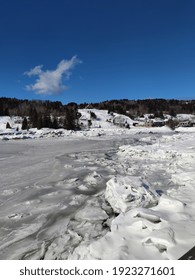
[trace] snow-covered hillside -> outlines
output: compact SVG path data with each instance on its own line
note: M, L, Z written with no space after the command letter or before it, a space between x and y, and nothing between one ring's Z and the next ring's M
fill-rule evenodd
M35 128L29 129L29 131L21 130L21 126L22 120L18 117L0 117L0 139L6 140L17 139L28 139L58 137L65 137L75 135L78 137L93 137L100 136L108 134L112 135L116 133L120 134L122 130L126 134L127 127L133 127L133 120L126 116L117 114L116 113L112 114L108 114L108 111L104 110L88 109L83 109L78 111L81 115L79 121L81 126L81 130L77 131L69 131L64 129L60 129L54 130L56 129L43 128L39 130ZM10 129L6 129L7 121L12 128ZM91 112L95 114L96 118L91 117Z
M83 115L80 117L80 121L86 126L88 126L88 120L92 120L92 123L91 128L99 128L108 129L112 128L116 129L116 125L118 125L120 127L125 127L127 124L132 125L133 125L133 120L130 118L126 116L115 113L108 113L108 111L107 110L87 109L83 109L78 111ZM96 118L91 117L91 111L94 115L95 113Z
M74 132L72 131L44 129L39 130L33 129L26 131L16 130L18 119L0 118L1 139L11 141L0 141L0 213L0 259L177 259L194 246L195 216L195 127L179 128L173 131L166 127L132 127L132 120L127 117L109 114L105 111L93 110L96 117L87 110L81 110L83 126L83 130ZM14 128L10 129L4 129L8 120ZM114 126L113 121L117 116L120 124ZM130 124L130 129L121 126L121 120L123 125ZM92 123L88 126L90 118Z
M104 136L120 134L129 134L133 133L129 131L129 127L135 133L138 129L140 132L145 125L142 120L140 121L138 120L134 121L130 118L126 116L115 113L110 113L106 110L88 109L80 109L79 112L81 115L79 121L82 130L74 131L62 129L54 129L44 128L37 130L37 128L32 128L28 130L21 130L22 122L22 117L0 117L0 140L12 140L27 139L46 138L50 138L75 137L79 137L83 138ZM11 127L10 129L6 129L6 124L9 123ZM135 128L134 123L139 125ZM166 126L164 129L168 131L169 130ZM152 131L155 131L155 128L152 128ZM147 115L146 117L147 121Z
M22 120L20 117L0 117L0 139L6 140L17 139L31 139L47 137L47 138L52 137L63 137L75 135L79 137L94 136L99 136L107 134L121 133L121 128L125 132L127 125L132 126L133 122L130 118L122 115L116 114L108 114L106 110L102 110L90 109L92 110L85 109L79 110L81 116L79 121L81 126L81 131L68 131L64 129L60 129L54 130L56 129L43 128L39 130L35 128L30 129L27 131L21 130L21 126ZM12 129L6 129L6 124L9 123ZM96 118L91 118L91 112L93 112Z
M165 125L166 121L170 119L172 116L166 115L164 120L155 119L154 117L152 120L151 115L146 114L144 117L133 120L130 117L110 112L109 114L107 110L87 109L80 109L79 111L80 115L79 122L81 129L77 131L73 131L62 129L55 129L43 128L38 130L37 128L32 128L28 130L22 130L22 118L17 116L13 117L0 117L0 140L25 139L48 138L55 138L71 136L76 137L95 137L112 135L121 134L131 134L137 131L146 131L151 129L151 133L162 129L159 128L163 126L164 131L169 131L169 128ZM175 120L180 121L184 124L186 120L190 121L194 123L194 115L180 114ZM11 128L7 129L6 128L7 123L9 123ZM186 122L187 127L189 122ZM128 131L129 128L132 131Z

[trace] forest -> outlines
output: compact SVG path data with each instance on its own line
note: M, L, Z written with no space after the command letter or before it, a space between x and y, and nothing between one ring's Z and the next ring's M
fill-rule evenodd
M185 100L163 99L130 100L126 99L105 101L97 103L87 103L77 104L73 102L64 105L59 101L55 101L53 102L48 100L44 101L40 100L21 100L14 98L10 98L0 97L0 116L19 116L23 118L22 128L27 129L33 127L37 127L38 129L45 127L57 129L58 128L64 128L70 130L76 130L80 129L79 124L80 113L79 113L78 109L93 109L106 110L110 112L121 114L131 117L133 119L144 115L145 114L151 114L155 117L163 118L166 113L174 117L178 114L195 114L195 100Z

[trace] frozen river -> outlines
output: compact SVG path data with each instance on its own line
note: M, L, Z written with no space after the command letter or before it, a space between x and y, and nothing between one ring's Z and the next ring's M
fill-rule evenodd
M148 133L134 133L127 135L110 136L87 139L73 137L44 139L0 141L0 259L107 259L111 258L118 259L162 259L177 258L187 251L192 246L195 239L193 232L195 216L194 191L194 133L180 135L172 132ZM150 209L139 208L117 215L113 212L114 207L105 200L105 191L109 181L117 177L117 183L123 185L123 180L129 181L134 176L147 179L154 189L164 192L157 206ZM182 234L183 220L187 231ZM125 221L127 228L120 222ZM182 244L182 238L188 239ZM164 212L164 207L168 212Z
M49 244L59 233L58 231L65 223L64 230L66 231L67 218L74 216L75 212L83 205L88 198L99 193L105 188L107 179L109 174L104 165L104 159L110 156L119 144L119 141L109 140L44 139L35 139L37 140L5 141L0 141L0 185L1 189L0 196L0 259L24 258L32 254L35 258L39 258L39 250L43 243L43 241ZM126 139L120 142L123 143L128 141Z

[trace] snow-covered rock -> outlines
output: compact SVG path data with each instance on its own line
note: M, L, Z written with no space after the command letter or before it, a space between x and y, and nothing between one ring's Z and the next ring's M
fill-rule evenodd
M125 212L132 208L139 207L148 207L157 204L159 196L151 187L146 181L138 177L132 176L124 177L120 176L116 176L108 181L106 190L105 195L106 200L107 200L113 209L115 213Z

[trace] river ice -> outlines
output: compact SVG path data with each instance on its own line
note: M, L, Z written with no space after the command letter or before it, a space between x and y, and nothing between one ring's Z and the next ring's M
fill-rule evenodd
M144 129L120 130L116 133L106 134L106 129L100 138L97 133L93 135L70 135L69 137L0 141L0 259L177 259L189 249L194 246L195 236L195 141L194 129L175 132L165 129ZM127 189L119 191L124 185L131 188L127 196ZM116 188L121 197L117 200ZM131 195L136 189L136 196ZM129 207L132 200L134 207ZM147 182L149 186L147 191L147 184L139 182Z

